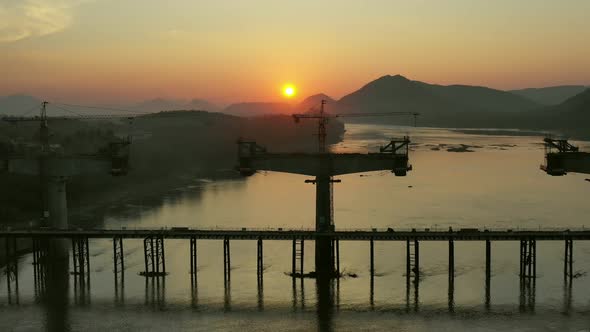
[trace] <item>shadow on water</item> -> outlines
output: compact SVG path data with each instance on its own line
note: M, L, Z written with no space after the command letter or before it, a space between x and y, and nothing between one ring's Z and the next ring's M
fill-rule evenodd
M327 278L317 278L316 281L317 303L317 315L318 331L333 331L333 318L335 305L334 300L334 283L337 282L333 279Z
M63 250L63 242L51 242L47 250L43 276L35 270L36 286L36 295L45 312L45 326L48 331L71 331L70 306L81 307L91 305L89 279L70 273L69 254L67 250ZM315 278L316 301L315 308L317 331L335 331L334 323L336 314L341 312L340 301L340 283L344 281L337 278ZM175 309L175 304L167 308L166 295L166 277L145 277L145 307L155 311ZM420 280L409 280L406 284L405 312L429 315L433 309L421 307L419 295ZM521 313L534 314L536 285L535 278L521 280L518 307ZM292 278L292 312L309 312L309 305L305 298L305 282L311 279ZM563 299L563 314L569 315L572 309L572 278L564 278ZM454 278L449 278L448 289L448 306L446 310L434 309L435 313L447 312L452 315L456 312ZM114 304L118 307L125 307L124 279L115 277ZM390 311L386 306L380 306L376 303L374 278L370 278L369 297L369 310ZM231 286L229 280L225 284L223 302L223 312L236 311L231 302ZM489 281L486 281L485 311L472 313L474 315L495 315L502 312L500 306L498 311L490 312ZM257 286L257 311L265 313L264 300L264 285L261 281ZM198 286L195 280L190 289L191 308L199 308L199 298ZM69 303L70 285L73 281L73 302ZM403 307L399 307L400 313L404 311ZM268 309L272 312L276 308L272 307ZM19 296L16 291L12 296ZM208 311L206 303L203 308ZM394 307L391 311L398 312ZM237 311L242 310L239 305Z
M60 239L46 241L46 247L42 249L46 251L45 261L42 262L44 271L45 282L43 283L44 289L40 290L41 295L40 300L45 309L45 324L48 331L71 331L69 319L69 267L69 256L68 247L64 240Z
M140 219L146 213L152 211L156 211L167 205L178 205L186 201L197 201L201 200L205 189L214 193L222 190L216 185L208 185L211 183L195 176L195 179L188 178L177 186L164 192L155 192L150 194L142 193L137 193L133 198L124 200L117 203L106 206L96 205L98 207L83 211L71 211L69 223L74 227L103 227L107 216L128 220ZM227 190L227 186L234 188L239 188L245 186L245 180L231 175L220 176L219 174L214 174L210 176L224 182L225 190Z
M153 308L154 309L164 309L166 305L166 300L165 296L166 290L166 278L159 276L152 277L145 277L145 305Z

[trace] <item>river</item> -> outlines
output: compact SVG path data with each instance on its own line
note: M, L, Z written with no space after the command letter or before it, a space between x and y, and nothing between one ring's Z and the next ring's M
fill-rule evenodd
M408 296L405 280L405 243L377 242L375 246L375 280L372 288L369 273L369 244L365 242L340 242L341 269L359 277L347 277L333 284L332 308L317 308L318 291L313 278L294 284L287 274L291 268L291 242L264 241L264 292L258 292L256 274L256 241L231 241L232 276L230 289L223 288L223 241L198 241L198 285L192 291L189 272L189 242L181 240L166 240L166 266L169 273L161 283L150 283L138 273L143 270L143 244L141 240L125 240L125 287L115 287L112 258L112 241L90 240L91 284L84 292L70 278L67 304L59 313L63 329L92 331L117 330L207 330L306 331L310 330L491 331L590 331L590 279L586 274L590 267L590 243L574 242L574 269L578 275L570 289L563 285L563 242L537 242L537 283L523 304L519 283L519 244L515 242L493 242L492 247L492 273L489 304L485 298L485 246L483 242L456 242L455 247L455 283L451 302L447 274L447 244L442 242L422 242L420 249L422 278L417 289L412 286ZM465 227L514 229L584 227L590 214L590 185L580 173L552 178L538 169L543 157L542 136L522 136L517 131L511 136L476 135L441 129L348 124L343 142L330 148L336 152L372 152L391 137L409 135L413 143L409 157L414 169L405 177L396 177L386 171L340 176L341 182L333 185L336 229L403 228L459 229ZM305 176L261 171L250 178L227 180L193 179L161 196L133 200L111 206L97 214L104 228L145 228L183 226L195 228L312 228L314 224L315 187L304 183ZM32 255L24 255L19 260L19 292L8 295L5 276L0 281L0 331L33 331L47 329L57 313L37 298L33 278ZM313 271L313 242L306 241L305 271ZM473 152L448 152L452 147ZM81 220L72 220L72 224L87 225ZM585 148L587 142L575 142Z

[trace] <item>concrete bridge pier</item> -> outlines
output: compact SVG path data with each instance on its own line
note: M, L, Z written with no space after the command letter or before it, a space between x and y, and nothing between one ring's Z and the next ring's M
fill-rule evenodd
M334 231L333 216L333 189L332 187L334 182L339 182L339 180L334 180L330 175L319 175L312 181L316 186L316 232L328 233ZM315 242L315 267L317 278L326 278L331 279L336 277L335 259L334 254L335 251L333 239L329 236L317 238Z
M47 242L47 249L46 264L44 264L46 271L46 281L43 295L41 299L46 308L48 320L47 323L48 327L47 330L56 331L65 331L70 330L68 314L69 300L69 281L70 283L69 272L70 268L69 263L69 248L65 239L49 239ZM75 296L76 302L79 296Z
M66 191L66 177L60 176L53 176L48 178L46 182L47 186L47 197L49 217L49 225L55 228L62 229L68 229L68 219Z

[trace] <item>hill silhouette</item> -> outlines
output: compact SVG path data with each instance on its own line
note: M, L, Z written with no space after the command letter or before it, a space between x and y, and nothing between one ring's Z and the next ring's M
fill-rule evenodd
M178 110L200 110L212 112L218 111L219 107L205 100L201 99L193 99L189 101L183 100L172 99L158 98L148 100L141 102L131 107L135 110L143 112L156 112Z
M541 88L531 88L508 91L514 94L522 96L540 104L549 106L552 105L557 105L578 94L584 91L587 87L580 85L565 85L563 86L557 86Z
M91 154L117 137L133 135L130 157L130 171L127 176L114 178L107 174L97 174L72 177L68 183L68 204L74 213L79 207L107 204L113 200L121 200L151 192L168 190L179 183L186 183L187 178L209 177L238 178L238 173L232 170L236 163L237 138L252 139L274 152L317 152L317 123L308 120L297 125L289 115L282 115L246 118L201 111L170 111L136 117L131 125L127 121L109 120L50 120L50 144L60 144L66 153L79 154ZM39 178L0 173L0 219L17 219L23 217L34 217L38 208ZM0 162L5 154L11 153L15 142L26 144L38 142L38 122L23 123L16 126L0 120ZM331 121L328 125L328 144L339 142L344 132L344 125L338 121ZM14 193L14 187L21 188Z
M544 109L544 114L547 118L546 123L547 127L557 130L572 136L583 138L590 138L590 88L568 99L561 104Z
M295 111L297 113L303 113L319 109L322 100L325 100L329 104L334 104L335 100L327 95L322 93L320 93L308 97L299 103Z
M479 86L457 85L451 85L447 86L422 83L435 94L453 102L459 104L469 110L474 110L498 112L516 112L538 108L539 104L520 96L504 91Z
M354 92L341 98L335 105L336 110L343 113L354 112L395 112L402 111L417 112L421 114L420 125L459 127L464 126L487 127L487 120L501 113L515 113L528 111L539 107L539 105L522 97L503 91L482 87L460 85L442 86L412 80L400 75L391 76L387 75L371 82ZM400 119L390 118L368 118L359 121L370 122L377 122L400 123Z
M289 114L293 112L292 106L286 103L260 102L244 102L242 103L238 103L232 104L225 108L222 112L226 114L245 117L249 117L256 116L272 114L274 115L281 114Z

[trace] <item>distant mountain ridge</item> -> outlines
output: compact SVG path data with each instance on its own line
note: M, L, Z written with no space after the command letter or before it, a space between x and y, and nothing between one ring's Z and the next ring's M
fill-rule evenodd
M556 86L540 88L531 88L508 91L514 94L527 98L539 104L548 106L553 105L557 105L582 92L589 87L581 85L565 85L563 86Z
M297 107L296 112L299 113L314 112L318 110L321 105L322 100L326 100L327 104L332 104L336 102L334 99L327 95L322 93L319 93L308 97L301 101Z
M227 107L223 110L221 112L226 114L245 117L259 116L263 115L272 114L276 115L279 114L289 114L293 112L292 106L286 103L274 102L245 102L239 103L232 104Z
M548 122L547 126L551 127L573 136L585 138L590 138L590 87L582 92L568 99L561 104L549 107L545 109L546 115L548 118Z
M440 85L411 80L401 75L385 75L366 84L356 91L335 100L322 93L307 97L298 104L291 104L284 102L252 102L236 103L221 109L205 100L195 99L190 101L158 98L142 102L125 108L145 112L155 112L171 110L197 110L216 111L232 115L246 117L274 114L286 114L307 112L311 109L318 109L322 100L328 101L327 112L334 113L363 113L405 111L421 113L417 124L424 126L459 128L508 128L565 130L590 138L590 111L589 90L583 90L566 98L560 104L548 106L544 102L538 103L525 96L532 91L544 95L562 98L579 90L583 86L569 86L519 90L511 92L478 86L458 85ZM30 110L42 102L34 97L23 95L0 97L0 115L5 114L21 115L25 112L36 114ZM354 120L369 123L411 124L394 117L386 117L372 118L367 117ZM51 115L56 115L59 109L51 110ZM77 112L81 110L71 109Z
M150 100L143 101L132 105L108 105L104 111L94 108L89 108L82 106L66 106L58 104L54 105L50 102L47 107L48 115L53 116L74 115L78 114L87 115L92 114L113 113L107 108L116 108L123 109L140 113L152 113L164 111L179 110L199 110L213 112L220 111L219 107L205 100L201 99L184 100L176 99L155 98ZM17 116L38 116L42 100L33 96L20 94L0 97L0 116L4 115ZM99 105L87 105L90 106L101 106Z
M193 99L189 101L185 100L172 99L158 98L153 99L144 101L132 106L136 110L144 112L155 112L175 110L201 110L205 111L214 112L219 111L219 107L205 100L201 99Z
M508 92L485 87L461 85L453 85L445 86L410 80L400 75L392 76L388 75L379 78L369 83L358 90L341 98L338 102L338 106L345 112L353 107L358 111L363 112L364 105L371 105L378 108L389 107L391 111L402 111L398 108L404 107L406 111L419 111L427 113L432 112L431 107L435 106L440 109L444 109L456 111L488 111L509 112L533 109L539 105L523 97L514 95Z

